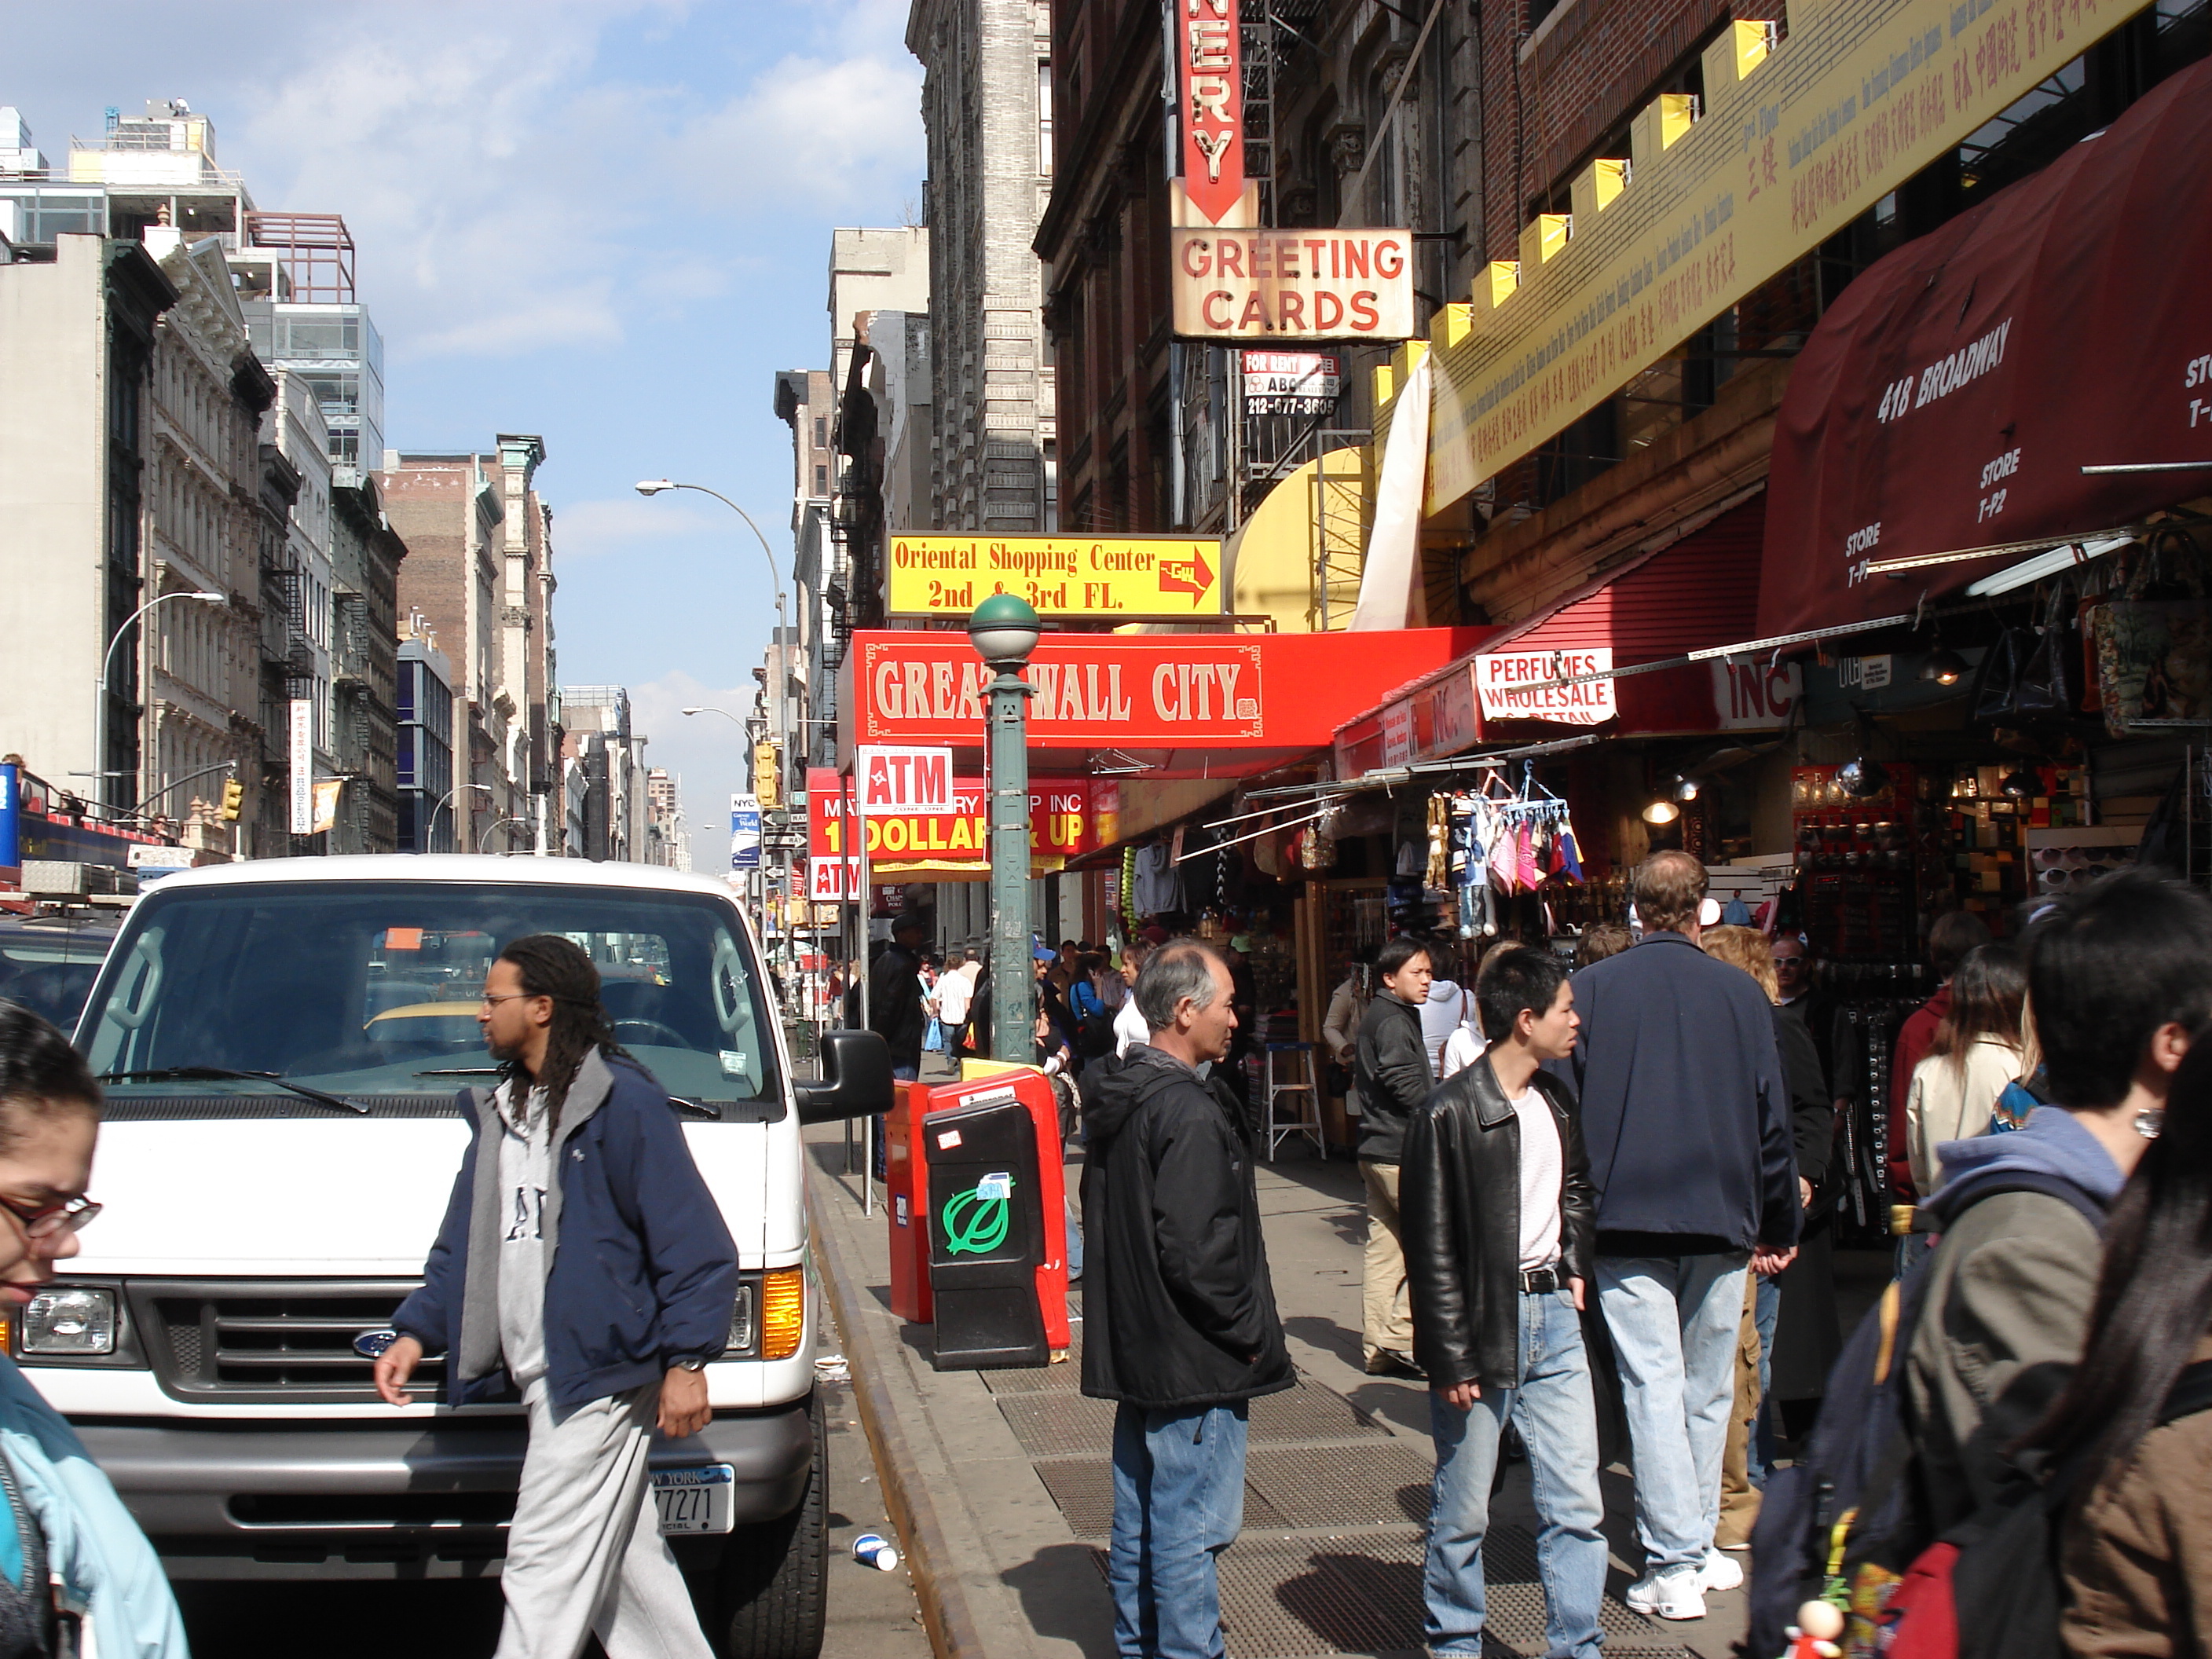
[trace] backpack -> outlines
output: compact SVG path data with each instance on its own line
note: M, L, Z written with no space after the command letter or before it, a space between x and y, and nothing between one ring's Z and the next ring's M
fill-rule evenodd
M1085 981L1078 980L1071 988L1069 1000L1071 1011L1078 1016L1073 1046L1079 1056L1088 1060L1110 1053L1115 1046L1114 1012L1106 1007L1096 990Z
M1885 1609L1884 1659L2063 1659L2059 1636L2062 1535L2064 1513L2080 1470L2070 1463L2039 1481L2031 1468L2017 1490L1996 1498L1916 1559ZM2212 1361L2197 1361L2183 1369L2154 1423L2157 1427L2212 1408Z
M1809 1599L1835 1600L1846 1612L1845 1659L1875 1652L1879 1623L1909 1570L1935 1540L1920 1498L1918 1473L1905 1409L1905 1364L1923 1307L1934 1255L1923 1255L1868 1313L1831 1370L1819 1419L1801 1457L1770 1476L1753 1534L1748 1633L1741 1651L1748 1659L1771 1659L1784 1651L1798 1607ZM2091 1196L2062 1179L2021 1172L1993 1176L1973 1189L1973 1203L2007 1192L2036 1191L2070 1202L2101 1229L2105 1211Z

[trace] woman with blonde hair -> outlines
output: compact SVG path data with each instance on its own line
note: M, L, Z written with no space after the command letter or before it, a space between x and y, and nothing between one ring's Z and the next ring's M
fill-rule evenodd
M1911 1079L1905 1114L1909 1160L1917 1197L1925 1201L1941 1181L1940 1145L1983 1133L1999 1100L2012 1081L2033 1073L2024 1011L2027 988L2025 957L2015 945L1994 941L1974 949L1962 959L1952 980L1950 1001L1925 1058L1917 1066Z

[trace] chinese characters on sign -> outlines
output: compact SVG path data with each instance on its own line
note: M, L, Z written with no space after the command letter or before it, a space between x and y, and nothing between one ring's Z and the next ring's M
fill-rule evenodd
M1332 413L1343 387L1342 359L1333 354L1247 350L1241 354L1244 404L1247 413L1310 416Z

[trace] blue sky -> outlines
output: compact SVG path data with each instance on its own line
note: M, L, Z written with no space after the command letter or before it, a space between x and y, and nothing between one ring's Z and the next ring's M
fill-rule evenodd
M743 785L742 733L728 721L677 711L739 696L775 620L766 560L735 514L694 493L638 498L633 483L659 475L710 485L741 502L760 523L789 582L789 433L771 412L775 371L829 366L826 268L833 226L901 224L918 215L923 165L919 65L902 44L908 0L545 0L308 6L263 0L60 6L0 0L0 101L20 106L52 164L64 165L70 134L98 135L106 107L181 96L215 123L220 164L240 171L262 209L343 212L360 247L360 289L386 341L387 443L404 448L489 447L497 430L542 433L549 453L538 486L555 512L556 644L564 682L629 685L652 762L681 771L699 866L715 867L728 792Z

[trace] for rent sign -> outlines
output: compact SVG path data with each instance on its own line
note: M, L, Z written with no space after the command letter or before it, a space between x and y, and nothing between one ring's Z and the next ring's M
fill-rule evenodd
M1194 338L1401 340L1414 333L1412 233L1403 230L1229 231L1201 228L1172 229L1173 325L1176 334Z
M1483 653L1474 659L1474 674L1481 712L1485 719L1532 720L1576 725L1598 725L1617 716L1613 681L1609 678L1561 685L1555 682L1588 675L1610 674L1614 664L1610 647L1589 649Z

